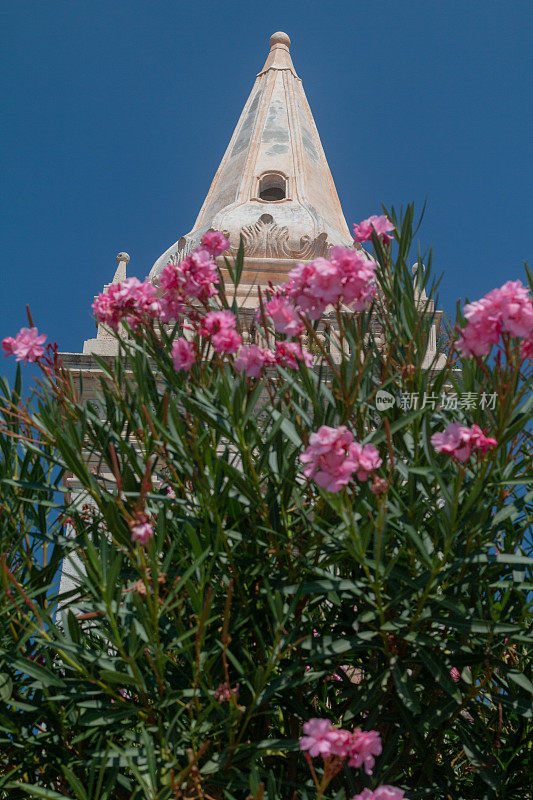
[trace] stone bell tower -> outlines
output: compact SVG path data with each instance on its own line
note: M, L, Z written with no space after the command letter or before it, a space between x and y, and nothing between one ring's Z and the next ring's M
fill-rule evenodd
M243 236L245 261L242 283L238 290L242 305L255 304L255 298L246 299L253 284L282 283L296 263L327 255L331 245L353 245L310 107L290 55L290 39L286 33L278 32L270 37L270 50L264 66L258 75L192 230L178 239L155 263L149 276L153 281L168 262L177 263L198 245L204 232L210 229L223 230L235 252Z
M334 245L353 246L353 241L348 228L309 104L291 58L289 35L278 31L270 37L270 50L263 68L257 75L252 89L192 230L182 236L157 259L148 276L154 283L167 263L176 264L198 245L203 234L209 229L222 230L230 241L231 255L235 255L242 235L244 246L244 268L237 294L244 321L251 321L257 304L256 292L251 292L252 286L282 283L295 264L326 256ZM119 351L116 341L104 325L98 325L96 337L84 341L83 353L61 353L63 363L79 381L84 400L93 399L98 391L100 370L92 355L113 356ZM61 580L61 591L76 587L75 575L80 566L73 555L64 565ZM119 252L113 283L124 281L130 256ZM430 364L435 348L441 313L435 312L432 340L426 359ZM83 503L81 488L72 476L66 475L66 485L72 496ZM101 475L112 482L113 476Z
M290 38L285 32L276 32L270 38L270 49L265 64L257 76L192 230L183 235L157 259L149 274L150 281L157 282L159 274L168 263L176 264L198 246L204 233L211 229L223 231L230 242L230 255L235 255L241 238L244 245L244 269L236 295L246 326L257 304L257 293L251 291L253 286L283 283L295 264L326 256L334 245L353 246L353 240L345 220L333 179L310 107L290 54ZM111 355L117 352L116 342L101 324L96 337L85 341L82 354L89 359L85 365L78 357L78 366L90 367L90 354ZM124 280L129 257L127 253L117 255L118 266L113 283ZM436 313L434 341L440 324L440 312ZM219 256L218 263L224 269L224 258Z

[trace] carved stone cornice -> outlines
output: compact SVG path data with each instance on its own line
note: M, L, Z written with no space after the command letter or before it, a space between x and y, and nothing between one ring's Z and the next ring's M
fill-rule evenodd
M290 235L288 226L279 226L269 214L263 214L256 222L242 228L240 232L243 239L245 257L257 259L273 259L297 261L309 261L319 257L327 257L330 246L327 239L327 233L322 233L313 238L309 235L302 236L298 246L293 246L289 240ZM182 237L177 244L177 249L168 256L168 263L177 264L194 249L193 242L186 237ZM238 250L238 243L233 243L229 250L229 255L234 258ZM231 234L224 229L223 234L229 239Z
M289 230L287 226L279 226L269 214L263 214L256 222L242 228L241 233L243 239L245 256L254 257L261 257L273 259L285 259L307 261L321 256L326 257L329 250L326 233L322 233L314 238L308 235L302 236L298 247L292 246L289 240ZM231 254L236 255L237 247L231 247Z

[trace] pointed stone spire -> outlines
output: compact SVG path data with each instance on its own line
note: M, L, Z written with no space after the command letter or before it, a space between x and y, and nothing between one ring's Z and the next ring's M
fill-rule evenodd
M88 339L84 341L83 350L83 354L114 355L118 354L118 344L116 339L112 333L106 326L101 323L96 323L97 330L97 334L96 338ZM113 284L118 284L124 281L127 275L127 266L130 260L130 255L125 252L119 252L116 257L117 267L111 284L105 284L103 288L104 293Z
M335 186L303 87L292 63L289 35L277 31L270 39L270 51L263 68L257 77L192 231L181 238L156 261L149 276L153 281L168 262L176 263L197 246L205 230L216 229L225 231L233 248L237 249L241 234L245 243L246 269L242 280L246 284L282 281L295 263L326 255L330 246L338 244L349 245L353 244L340 204Z
M258 77L270 69L286 69L291 71L294 77L299 79L294 68L290 54L290 37L285 33L280 31L273 34L270 38L270 51L262 71L258 75Z

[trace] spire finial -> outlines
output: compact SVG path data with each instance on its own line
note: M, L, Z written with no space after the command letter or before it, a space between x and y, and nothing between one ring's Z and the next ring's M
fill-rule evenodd
M276 31L270 38L270 51L262 71L258 74L261 75L271 69L278 70L290 70L294 77L298 78L292 62L289 49L291 41L289 35L282 31Z
M127 266L130 260L129 254L125 252L119 252L116 257L117 265L118 265L112 282L114 284L120 283L126 279L127 271Z
M271 49L278 45L282 45L289 49L291 42L290 37L285 32L281 31L276 31L270 38L270 47Z

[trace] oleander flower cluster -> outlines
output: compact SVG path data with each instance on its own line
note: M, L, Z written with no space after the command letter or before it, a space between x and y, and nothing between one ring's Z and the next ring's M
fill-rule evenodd
M431 438L431 443L436 451L448 454L461 463L467 462L473 453L483 455L498 445L495 438L485 436L486 432L481 429L477 424L473 424L470 428L458 422L451 422L446 427L444 431L433 434Z
M249 345L240 348L238 356L233 363L237 372L241 373L245 373L247 377L254 378L260 378L265 368L276 364L276 354L267 348L262 348L257 345Z
M366 788L360 793L353 796L352 800L408 800L402 789L389 785L382 785L372 790Z
M284 289L286 296L291 299L297 308L311 320L318 320L329 305L335 306L340 302L356 311L364 310L376 292L375 277L375 264L368 256L353 249L338 246L331 249L329 259L319 258L307 264L300 264L289 273L289 280Z
M104 324L116 332L121 322L126 322L131 328L135 329L145 320L158 317L160 310L160 306L155 287L149 281L140 282L136 277L130 277L120 283L111 285L106 291L99 294L92 306L95 317L98 322Z
M214 696L218 703L229 702L233 698L237 699L239 692L239 685L238 683L232 688L226 680L218 685L214 692Z
M131 538L132 542L139 542L142 546L146 546L153 537L154 533L153 523L149 515L145 513L138 513L130 525L131 531Z
M373 215L358 224L353 224L354 240L360 244L372 239L372 232L386 244L390 243L392 239L389 235L394 229L394 224L390 221L386 215Z
M157 288L147 280L142 283L134 277L110 287L96 298L93 308L97 321L117 331L121 322L125 322L134 330L143 322L157 321L163 323L187 320L187 335L180 336L173 342L172 355L175 370L185 372L189 371L197 360L201 342L209 342L215 354L235 356L232 362L236 372L245 374L247 378L261 378L267 367L278 366L296 370L300 364L311 366L313 358L300 341L276 340L273 349L256 345L243 345L242 336L237 329L237 319L231 311L221 308L214 310L209 300L219 298L217 285L219 278L215 258L229 248L229 242L220 231L208 231L203 237L199 246L178 264L167 264L160 275ZM300 318L298 310L282 295L266 303L267 313L273 318L276 331L289 337L300 337L305 327Z
M37 327L26 328L24 326L15 337L7 337L2 340L2 347L5 356L14 355L17 361L30 362L36 362L44 353L45 349L43 345L46 340L46 334L39 335Z
M204 318L202 327L200 329L200 334L205 337L209 337L216 353L236 353L242 343L242 338L236 330L236 318L234 314L226 309L222 311L209 311Z
M251 345L242 347L242 338L237 329L235 316L226 310L214 310L208 305L211 298L217 297L218 272L215 259L229 248L229 242L220 231L207 231L197 248L177 264L168 263L161 272L158 285L132 277L110 286L96 297L92 307L97 322L118 333L121 324L125 323L134 331L143 324L152 322L169 323L186 318L193 325L191 338L181 337L173 346L172 356L177 371L189 371L196 359L197 349L191 340L194 335L209 339L215 353L235 355L234 369L250 378L260 378L267 366L278 365L295 370L301 363L310 366L313 359L300 341L276 341L274 350ZM364 251L337 246L331 249L329 259L319 258L306 264L298 264L289 274L288 283L274 289L264 307L265 314L272 322L276 332L290 339L301 336L305 329L304 319L317 320L328 307L342 304L356 311L366 308L376 293L375 264ZM36 362L43 354L45 337L33 327L22 328L16 337L6 337L1 344L5 355L14 355L19 361ZM374 230L383 239L395 228L385 216L373 216L354 227L356 242L366 241ZM259 308L255 318L262 321Z
M361 444L354 440L353 434L344 425L337 428L324 425L319 428L317 432L311 434L308 446L299 458L304 465L303 473L306 477L314 480L318 486L330 492L335 493L339 491L350 482L354 474L360 482L364 482L383 464L377 449L373 444Z
M138 327L142 321L157 320L168 322L179 319L191 306L195 300L205 303L216 293L215 284L218 279L217 267L214 259L230 245L219 231L210 231L205 234L199 247L177 265L167 264L160 275L159 290L148 280L141 282L136 278L129 278L118 284L113 284L104 292L100 293L93 303L93 311L97 321L116 331L120 323L124 321L132 328Z
M331 780L340 770L347 759L347 766L357 769L362 768L368 776L372 775L376 757L382 754L382 744L379 732L375 730L364 731L358 726L352 731L334 726L329 719L321 718L312 718L303 725L303 735L300 739L300 749L312 758L321 757L324 761L324 775L322 789L324 789ZM352 800L374 800L408 800L400 788L385 785L376 788L373 793L367 789Z
M321 718L313 718L304 723L303 728L304 735L300 740L300 748L304 751L308 751L311 757L321 756L325 759L329 756L337 756L341 758L348 758L348 766L356 768L364 768L366 774L371 775L375 762L375 757L381 755L382 747L380 736L377 731L364 731L358 727L353 732L343 729L336 728L329 720Z
M489 354L493 345L497 345L504 333L521 340L521 356L525 359L533 359L533 300L528 290L520 281L509 281L499 288L494 289L478 301L465 305L463 312L468 324L459 332L458 350L464 356L481 356Z
M365 252L340 246L332 247L328 259L321 257L307 263L299 264L290 271L287 282L272 291L272 298L264 305L265 314L272 319L275 330L288 336L296 336L304 330L303 319L318 320L324 313L328 307L337 307L341 304L355 312L365 310L376 294L375 270L376 265ZM255 318L261 322L261 314L259 309Z

